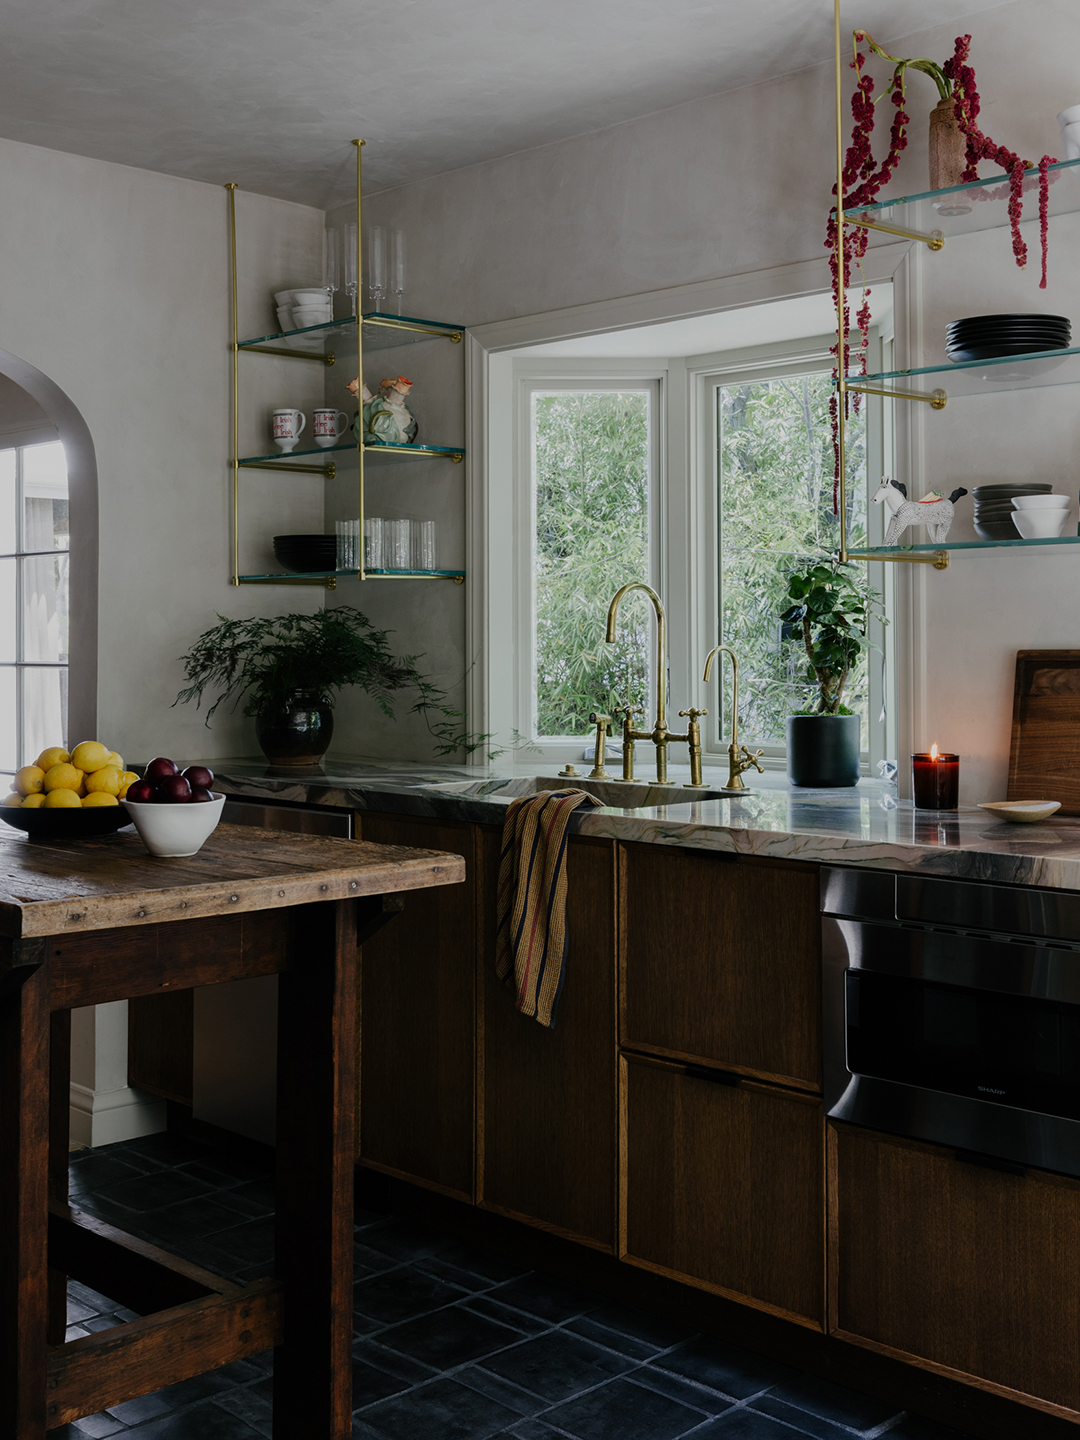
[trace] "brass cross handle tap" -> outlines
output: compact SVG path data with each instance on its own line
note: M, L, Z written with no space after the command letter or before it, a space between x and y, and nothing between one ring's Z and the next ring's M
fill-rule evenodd
M726 789L745 789L745 785L741 778L742 772L753 766L760 773L764 773L763 768L759 763L759 757L765 752L761 749L753 753L744 745L736 746L733 742L729 747L729 774Z
M644 707L628 706L613 709L613 716L623 716L622 727L623 767L622 781L634 781L634 742L636 738L650 738L652 736L633 730L633 715L644 714Z
M612 779L605 768L606 748L606 738L612 734L612 718L605 714L591 713L589 717L590 723L597 727L595 746L595 754L594 767L589 773L589 778L598 779Z
M699 717L707 715L709 711L692 707L678 712L681 717L688 718L689 761L691 773L690 786L696 788L702 787L704 783L702 777L702 748L698 721Z

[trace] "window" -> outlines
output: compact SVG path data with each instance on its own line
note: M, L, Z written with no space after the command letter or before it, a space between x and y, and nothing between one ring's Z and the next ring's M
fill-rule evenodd
M52 442L0 449L0 770L7 774L32 761L47 746L65 742L67 729L69 577L69 516L67 468L62 443Z
M620 608L616 644L605 643L605 615L613 593L629 580L654 580L656 383L605 381L551 384L526 379L522 385L521 408L531 486L528 554L520 555L532 577L532 600L527 618L527 724L516 727L535 744L590 736L589 714L647 702L651 648L647 599L631 594Z

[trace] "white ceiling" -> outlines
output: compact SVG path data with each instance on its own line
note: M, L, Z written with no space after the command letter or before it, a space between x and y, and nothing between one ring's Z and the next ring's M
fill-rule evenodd
M365 190L382 189L606 126L702 96L785 74L828 59L833 42L830 0L471 0L123 0L6 0L0 42L0 137L216 183L237 180L243 188L323 207L347 200L354 170L353 136L365 137ZM1002 0L861 0L844 7L881 42L998 7Z

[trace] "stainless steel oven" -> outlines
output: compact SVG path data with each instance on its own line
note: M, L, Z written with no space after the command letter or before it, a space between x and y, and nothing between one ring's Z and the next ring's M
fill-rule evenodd
M830 867L822 872L823 980L826 1109L832 1118L939 1143L1000 1161L1080 1175L1080 894Z

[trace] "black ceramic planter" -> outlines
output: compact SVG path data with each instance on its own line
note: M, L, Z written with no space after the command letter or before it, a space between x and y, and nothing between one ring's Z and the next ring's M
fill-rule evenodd
M271 764L283 767L316 766L330 746L334 727L332 707L324 697L310 691L296 690L286 702L263 710L256 716L256 738Z
M787 757L787 777L793 785L811 788L851 787L857 784L860 771L860 744L861 720L858 715L789 716L786 723Z

